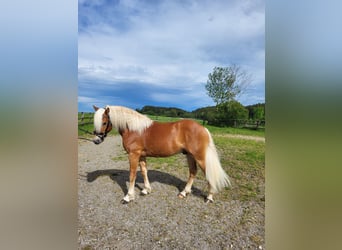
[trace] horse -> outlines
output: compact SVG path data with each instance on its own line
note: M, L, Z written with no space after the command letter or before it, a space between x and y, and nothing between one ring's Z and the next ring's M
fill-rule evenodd
M93 141L96 145L102 143L107 135L113 128L117 129L122 138L123 147L128 155L130 168L129 175L129 187L128 192L124 197L122 203L128 203L135 199L135 184L137 169L139 164L144 182L144 187L141 192L142 196L150 193L152 189L149 181L147 173L146 157L166 157L181 153L186 155L189 168L189 177L184 189L178 195L179 198L184 198L190 193L193 182L197 172L197 164L205 174L208 183L209 189L206 199L206 203L213 202L213 195L218 192L223 188L231 185L229 177L221 166L217 151L212 137L210 133L206 128L194 121L185 119L174 122L157 122L134 110L120 106L107 106L103 109L93 105L95 111L94 116L94 136Z

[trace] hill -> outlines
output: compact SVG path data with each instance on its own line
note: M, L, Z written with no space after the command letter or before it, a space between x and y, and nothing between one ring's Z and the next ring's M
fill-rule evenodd
M140 109L135 110L141 113L151 115L158 116L175 117L190 118L192 117L190 112L185 111L185 110L173 107L167 107L149 106L144 106L143 108L139 110Z
M218 112L215 106L209 106L197 109L190 112L184 110L179 108L171 107L147 106L145 106L141 109L137 109L138 112L149 115L160 116L172 117L189 118L209 120ZM244 107L248 110L248 118L251 120L265 120L265 103L257 103L259 104L249 105Z

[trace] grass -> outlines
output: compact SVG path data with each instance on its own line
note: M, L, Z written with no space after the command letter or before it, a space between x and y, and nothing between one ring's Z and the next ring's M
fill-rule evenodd
M78 115L78 136L84 137L88 137L91 136L92 132L94 129L93 122L92 122L94 114L95 113L85 113L83 114L79 112ZM83 115L83 119L82 121L82 117Z
M264 200L265 164L265 143L262 141L248 140L241 138L233 138L215 137L214 135L214 140L218 149L220 156L222 166L232 179L232 186L230 194L232 199L248 200L252 199L262 201Z
M149 118L155 121L162 122L171 122L181 120L181 118L173 117L156 116L154 115L147 115Z
M209 131L213 134L236 134L243 135L254 136L265 137L265 131L263 130L258 130L243 128L224 127L217 127L208 125L204 126L207 127Z
M212 126L206 126L212 134L215 143L219 153L222 166L231 178L232 188L226 188L226 191L220 193L218 199L221 200L236 200L264 202L265 197L264 193L265 181L265 143L264 141L235 137L231 138L223 135L229 134L261 137L265 137L265 132L247 129L229 128L220 128ZM185 155L180 154L171 157L163 158L147 158L148 168L167 172L174 175L177 175L186 181L188 177L188 169ZM78 127L79 136L91 137L85 131L93 132L93 124L86 124ZM127 155L125 154L112 158L115 161L127 160ZM158 121L164 121L177 120L177 118L158 117ZM199 170L196 179L205 180L204 174ZM113 129L110 134L118 134ZM155 119L157 117L150 117Z

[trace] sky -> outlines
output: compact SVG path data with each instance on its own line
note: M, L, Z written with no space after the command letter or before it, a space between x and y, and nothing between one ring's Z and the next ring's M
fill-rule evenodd
M212 73L214 67L227 67L235 64L252 75L251 81L247 89L236 99L244 105L251 105L265 101L265 4L263 0L191 0L187 1L177 0L125 0L121 1L97 0L79 0L78 11L78 110L86 112L93 111L92 105L103 107L107 105L120 105L135 109L148 105L167 107L175 107L190 111L203 107L216 105L207 94L205 87L209 73Z

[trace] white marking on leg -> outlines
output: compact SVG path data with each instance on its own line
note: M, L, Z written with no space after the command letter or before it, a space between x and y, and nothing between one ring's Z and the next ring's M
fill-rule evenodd
M189 167L189 176L188 181L184 189L181 193L184 197L188 194L191 193L191 188L193 184L194 180L195 177L197 172L197 168L195 160L193 156L189 155L187 155L187 159Z
M141 192L142 195L146 195L150 193L151 193L151 188L149 184L149 182L147 186L146 184L145 186Z
M141 158L143 159L139 162L141 170L141 171L144 181L144 187L142 191L141 192L142 195L146 195L150 193L151 193L151 187L149 182L147 173L148 173L146 166L146 160L145 158Z
M213 203L214 202L213 197L213 192L214 194L212 186L208 183L209 188L209 192L207 198L206 199L206 203L210 203L209 202Z
M183 191L179 193L178 197L181 198L185 198L187 194L184 189Z
M134 187L133 185L130 185L128 191L127 195L122 199L126 202L129 202L133 200L134 200L135 196L135 192Z
M145 187L141 192L142 195L146 195L150 193Z
M126 203L130 202L130 198L128 194L123 198L123 201L128 202Z
M191 189L194 179L195 178L189 177L188 183L186 185L183 191L178 194L182 196L178 196L181 198L184 198L188 195L186 194L190 194L191 193Z
M182 196L186 197L188 193L187 191L183 190L181 193Z
M129 191L125 197L122 199L126 202L129 202L133 200L134 200L135 197L134 190L133 193Z
M205 202L209 203L210 202L214 202L213 197L213 195L211 194L209 194L206 199L207 201Z
M186 193L187 194L191 193L191 189L193 180L189 183L188 183L184 189L184 190Z

